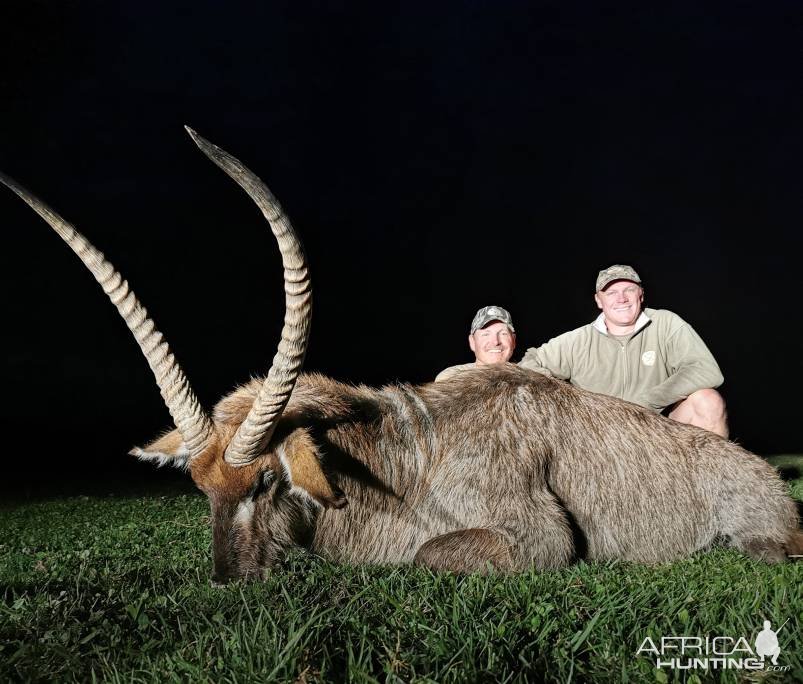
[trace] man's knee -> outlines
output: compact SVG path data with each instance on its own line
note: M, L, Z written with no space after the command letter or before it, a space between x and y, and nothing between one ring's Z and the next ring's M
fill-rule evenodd
M674 406L669 414L670 418L679 422L691 424L716 433L726 438L728 437L727 415L725 401L717 391L709 388L696 391Z
M724 419L726 415L726 404L721 394L714 389L707 388L695 391L686 399L690 404L696 414L702 418L711 421L715 421Z

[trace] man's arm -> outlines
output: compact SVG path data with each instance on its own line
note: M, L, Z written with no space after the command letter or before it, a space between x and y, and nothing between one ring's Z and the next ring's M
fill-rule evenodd
M697 390L718 387L723 383L724 378L715 359L703 341L690 325L683 322L670 336L665 346L666 362L670 377L660 384L645 392L644 403L659 411L687 397Z
M564 380L570 380L572 374L571 369L571 348L566 333L536 348L529 348L526 352L519 365L525 368Z

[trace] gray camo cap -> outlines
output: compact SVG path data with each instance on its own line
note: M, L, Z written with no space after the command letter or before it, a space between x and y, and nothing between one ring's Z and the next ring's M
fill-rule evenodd
M478 310L471 324L470 334L474 334L478 330L482 328L490 322L495 321L499 321L507 325L511 332L515 332L510 313L502 307L494 306L487 306Z
M599 272L596 282L596 291L598 292L602 290L611 282L615 280L628 280L641 285L642 282L636 271L630 265L615 264Z

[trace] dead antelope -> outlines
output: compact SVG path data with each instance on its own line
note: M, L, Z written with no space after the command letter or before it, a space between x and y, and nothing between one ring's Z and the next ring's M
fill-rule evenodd
M273 565L289 547L302 546L329 558L350 562L393 563L417 562L437 569L484 570L490 565L503 571L562 567L579 557L652 563L674 559L707 547L719 538L753 556L776 562L802 545L795 506L773 468L746 450L713 434L660 417L632 404L588 392L509 364L463 373L448 381L416 387L398 385L377 389L346 385L316 374L299 375L308 339L311 307L310 279L301 246L286 215L265 185L236 159L189 130L198 147L240 185L259 206L278 242L284 265L286 312L281 340L266 379L248 383L222 399L211 414L205 412L164 339L121 275L85 238L48 207L9 178L2 181L34 209L76 253L104 289L135 336L151 368L176 428L133 454L143 459L188 469L197 486L208 496L212 511L214 580L256 577Z

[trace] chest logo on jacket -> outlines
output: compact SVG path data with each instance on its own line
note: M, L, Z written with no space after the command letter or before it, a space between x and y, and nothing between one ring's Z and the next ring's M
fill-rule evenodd
M650 350L643 353L641 358L642 362L645 366L654 366L656 359L656 353L654 350Z

